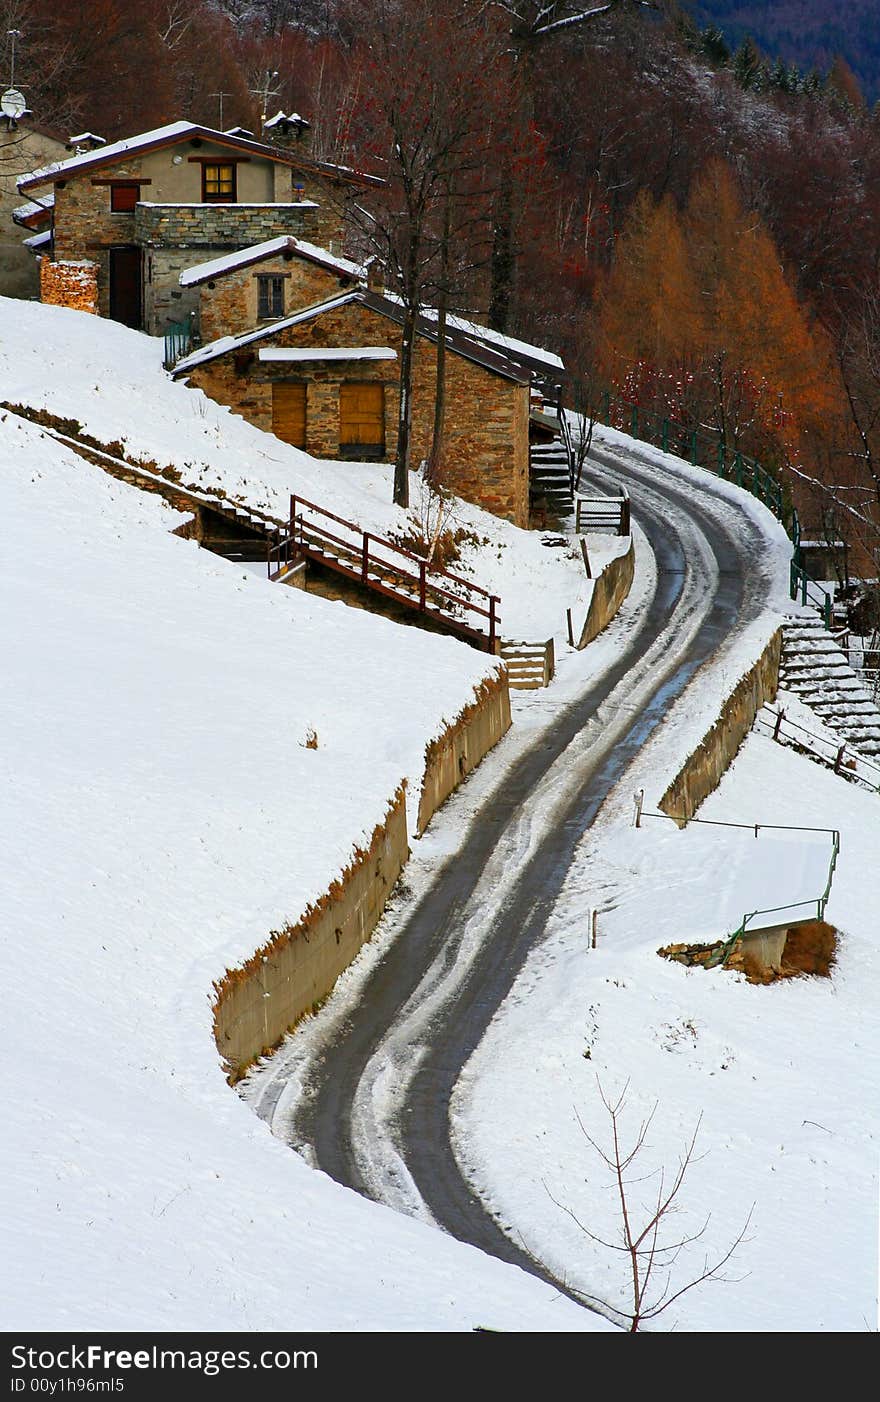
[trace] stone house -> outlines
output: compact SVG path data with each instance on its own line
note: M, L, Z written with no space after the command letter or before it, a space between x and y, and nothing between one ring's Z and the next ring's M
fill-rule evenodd
M264 324L282 319L294 311L316 304L355 286L363 279L364 269L358 264L304 240L284 235L183 270L179 279L181 287L194 290L198 297L193 326L202 342L210 342L226 335L236 336Z
M321 459L394 460L396 443L403 313L397 299L358 285L285 317L206 344L178 363L172 372L257 425ZM453 327L447 329L446 387L447 401L444 482L455 494L521 526L528 525L529 407L531 374L504 353ZM426 315L419 320L415 358L412 411L414 463L427 454L432 434L436 376L436 324Z
M37 165L65 158L65 144L61 136L24 116L17 118L2 116L0 120L0 294L11 297L36 298L39 292L38 268L29 243L22 242L22 234L15 229L13 221L25 230L29 239L39 238L51 219L51 213L43 206L49 202L41 199L23 204L17 188L18 179Z
M197 293L179 285L180 273L194 263L282 235L300 235L326 245L340 245L345 225L345 203L373 179L344 168L309 160L301 145L295 150L180 120L137 136L76 154L34 171L17 181L20 194L41 202L54 193L50 246L40 268L43 300L66 303L66 268L71 267L71 285L81 306L84 271L91 265L96 312L157 335L171 323L184 321L196 307Z

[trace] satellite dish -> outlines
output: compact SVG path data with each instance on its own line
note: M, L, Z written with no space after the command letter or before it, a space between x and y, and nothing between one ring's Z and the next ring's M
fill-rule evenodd
M20 91L14 88L9 88L0 95L0 111L6 116L13 119L18 119L27 111L27 105L24 96Z

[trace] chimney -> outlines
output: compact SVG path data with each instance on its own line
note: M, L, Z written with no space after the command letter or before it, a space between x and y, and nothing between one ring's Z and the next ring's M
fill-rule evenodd
M286 114L280 110L272 117L262 124L262 138L266 141L295 148L301 155L306 153L310 143L311 124L297 113Z

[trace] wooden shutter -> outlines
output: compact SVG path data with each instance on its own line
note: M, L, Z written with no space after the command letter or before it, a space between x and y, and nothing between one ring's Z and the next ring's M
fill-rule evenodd
M358 382L340 383L340 446L356 446L384 450L384 387L382 383Z
M273 409L272 430L278 438L302 449L306 448L306 383L275 383L273 387Z

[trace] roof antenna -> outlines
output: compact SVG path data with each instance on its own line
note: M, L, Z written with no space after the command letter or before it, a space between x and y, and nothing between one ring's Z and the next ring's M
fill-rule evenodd
M273 88L272 84L279 76L279 70L270 71L266 69L262 82L256 87L250 90L253 95L261 98L261 129L266 123L269 97L279 96L280 88Z
M223 122L223 103L224 97L231 96L233 95L229 92L219 91L208 95L217 97L219 101L219 130L224 131Z
M9 119L10 126L14 126L17 121L27 110L26 101L23 94L14 87L15 67L15 57L16 39L22 37L22 31L15 29L9 29L6 34L10 41L11 56L10 79L10 85L0 96L0 112Z

